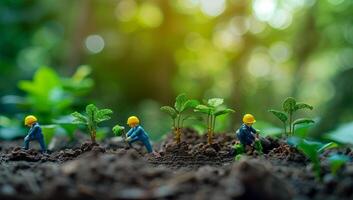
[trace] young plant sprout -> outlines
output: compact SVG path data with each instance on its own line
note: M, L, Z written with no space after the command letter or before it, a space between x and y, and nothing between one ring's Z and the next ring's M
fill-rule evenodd
M224 100L220 98L212 98L207 101L206 105L197 105L194 111L199 112L207 115L207 129L208 143L212 145L213 140L213 136L216 122L216 118L219 116L235 112L233 109L226 108L223 104Z
M289 139L289 143L293 144L296 148L300 151L310 160L313 165L313 169L317 178L317 179L321 180L321 169L320 154L324 152L324 151L328 149L335 148L339 145L335 144L337 143L331 142L324 144L320 142L308 140L301 138L299 138L293 137Z
M90 135L92 143L96 143L96 134L98 126L98 124L111 118L110 116L113 112L112 110L108 109L98 109L95 105L91 104L90 104L86 106L86 111L85 115L81 114L77 112L71 113L74 118L73 123L78 124L86 125L88 128Z
M178 145L181 141L182 130L184 121L190 117L191 116L183 116L186 110L195 108L200 103L196 100L190 99L187 98L186 94L180 94L180 95L176 97L174 108L170 106L165 106L161 107L161 111L165 112L166 113L172 118L173 122L173 128L175 136L175 140Z
M125 127L121 126L117 124L118 125L115 125L112 129L112 130L115 135L115 136L119 137L123 136L124 138L125 132Z
M293 116L295 112L301 109L308 109L312 110L313 106L310 105L305 103L297 103L295 99L291 97L289 97L283 102L282 106L284 111L272 110L274 109L269 110L269 112L270 112L276 116L283 124L284 130L285 135L290 136L294 134L295 126L299 124L306 124L313 123L315 122L311 119L305 118L301 118L294 121L293 120ZM287 133L287 126L289 127L289 131Z

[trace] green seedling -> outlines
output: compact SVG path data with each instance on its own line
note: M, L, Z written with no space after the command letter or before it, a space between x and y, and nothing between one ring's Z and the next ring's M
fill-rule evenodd
M81 124L87 126L89 131L92 143L96 143L96 136L97 132L98 124L111 118L109 115L113 114L112 110L108 109L98 109L95 105L91 104L90 104L86 106L86 111L85 115L81 114L77 112L71 113L74 118L73 123L77 124Z
M221 116L226 114L236 112L232 109L227 108L223 105L224 100L220 98L212 98L207 101L205 105L197 105L194 111L199 112L207 115L207 128L208 144L212 144L215 126L217 117Z
M321 169L320 154L324 152L325 150L337 147L339 145L335 144L337 143L331 142L324 144L320 142L307 140L305 139L293 137L288 139L289 143L293 145L300 151L310 160L313 165L313 169L317 178L321 181Z
M315 122L311 119L305 118L301 118L294 121L293 116L295 112L301 109L307 109L312 110L313 106L310 105L305 103L297 103L295 99L291 97L289 97L282 103L283 111L273 110L269 110L269 112L270 112L276 116L283 124L285 136L286 135L292 136L294 132L295 128L296 125L303 124L308 124L313 123ZM289 129L288 133L287 131L287 125Z
M125 127L119 125L115 125L112 129L112 130L115 135L115 136L119 137L123 137L125 134Z
M166 113L172 118L173 122L173 128L175 136L175 140L178 145L181 141L182 130L184 121L188 119L191 116L184 116L184 114L188 109L192 109L196 107L200 103L196 100L190 99L187 98L186 94L180 94L180 95L176 97L174 108L170 106L165 106L161 107L161 111L165 112Z
M263 154L263 147L260 140L255 140L254 145L255 150L261 155Z
M235 161L240 161L242 159L243 155L241 154L239 154L235 156Z
M331 173L336 176L338 171L348 162L350 161L350 158L348 156L340 154L333 154L328 157L328 161L330 166Z
M240 144L242 143L237 143L232 147L234 148L237 155L239 155L245 153L245 150L244 145Z

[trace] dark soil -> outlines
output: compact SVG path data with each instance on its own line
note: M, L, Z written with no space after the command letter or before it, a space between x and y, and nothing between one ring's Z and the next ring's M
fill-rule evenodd
M336 177L330 174L325 159L329 152L325 152L322 158L323 178L322 182L315 179L310 162L297 150L287 145L284 141L268 139L268 143L264 144L264 154L260 155L255 151L248 151L240 161L234 161L235 151L231 148L236 142L233 135L217 134L212 145L207 145L205 136L199 136L191 130L186 130L181 144L174 144L172 135L165 139L162 143L155 147L161 155L160 159L146 154L144 148L137 144L131 150L123 141L107 140L99 145L85 142L79 147L41 154L36 150L25 151L19 147L14 147L5 142L0 142L0 199L183 199L187 200L194 199L318 199L353 199L353 166L350 162ZM350 149L335 150L347 155L352 156Z

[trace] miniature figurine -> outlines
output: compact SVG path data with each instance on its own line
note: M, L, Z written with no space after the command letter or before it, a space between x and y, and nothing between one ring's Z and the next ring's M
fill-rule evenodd
M153 153L154 156L160 157L160 156L157 152L153 151L151 143L150 143L148 135L140 124L140 120L135 116L132 116L128 118L127 123L131 128L126 135L127 135L127 138L125 139L128 143L130 147L132 147L132 143L139 141L143 143L146 148L148 153Z
M240 142L244 147L244 149L247 149L248 146L253 147L257 150L262 152L262 147L260 142L259 139L258 131L255 130L252 126L256 121L253 115L249 114L245 114L243 118L243 123L239 130L237 131L236 135Z
M30 141L37 140L39 143L41 147L41 152L44 153L46 152L46 148L44 140L44 136L43 136L41 127L40 126L36 117L32 115L30 115L25 118L25 126L31 127L27 135L24 139L24 149L27 150L29 149L29 145Z

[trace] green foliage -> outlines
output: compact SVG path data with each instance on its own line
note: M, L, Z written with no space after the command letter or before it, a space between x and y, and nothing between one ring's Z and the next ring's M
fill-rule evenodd
M49 145L55 134L58 127L57 125L44 125L42 126L41 126L44 138L45 144L48 145Z
M184 117L184 113L189 109L192 109L196 107L200 103L196 100L190 99L187 98L186 94L181 94L176 97L175 105L174 103L174 108L170 106L164 106L160 108L162 112L164 112L170 116L173 121L173 127L175 135L175 139L177 143L180 143L181 139L182 130L181 130L183 127L184 121L191 117L189 116L191 115L185 116Z
M41 124L54 124L58 123L58 129L62 128L65 130L65 134L71 139L73 138L74 127L71 122L62 123L56 120L64 118L72 112L72 107L81 105L76 103L81 101L78 97L88 93L93 86L93 80L87 77L90 73L90 68L87 66L80 66L72 77L60 77L58 73L51 68L46 66L41 66L35 73L32 80L25 80L19 81L18 86L25 94L24 98L16 96L5 96L2 102L15 104L26 114L31 113L35 114ZM22 127L22 123L17 126Z
M108 120L112 117L109 116L113 113L111 109L101 109L97 108L94 104L90 104L86 106L86 111L85 115L81 114L77 112L71 113L74 118L73 123L78 124L86 125L88 128L90 133L91 139L93 143L96 142L96 136L98 125L98 123Z
M337 146L338 145L332 142L327 143L323 143L319 142L296 137L290 137L292 138L288 138L288 143L295 146L298 150L299 150L310 160L313 165L313 167L315 174L318 179L321 179L321 169L320 154L327 149L336 148Z
M255 149L260 155L263 154L263 147L260 140L255 140L254 147Z
M240 143L236 143L233 147L236 152L237 156L238 155L245 153L245 150L244 145L243 145Z
M196 106L194 110L195 112L199 112L207 115L207 119L208 139L208 143L212 144L212 140L216 123L217 116L218 117L227 114L235 112L233 109L226 108L223 104L224 100L220 98L210 98L206 103L206 105L201 104Z
M345 124L344 124L340 126L336 129L325 135L325 137L329 139L337 142L343 144L345 144L353 146L353 139L352 135L353 129L353 122Z
M272 109L268 111L273 114L275 116L282 122L284 128L284 132L287 136L287 127L288 125L289 129L288 135L293 135L295 130L295 126L301 124L307 124L314 123L314 120L305 118L298 119L293 122L293 116L295 112L301 109L307 109L311 110L314 108L308 104L304 103L297 103L297 102L293 97L289 97L283 102L282 107L284 112Z
M328 160L330 167L331 172L333 175L337 175L337 173L346 163L350 161L350 158L348 156L341 154L331 154L328 158Z
M120 137L124 135L125 129L125 127L121 126L117 124L118 125L115 125L112 129L112 130L115 135L116 136Z

